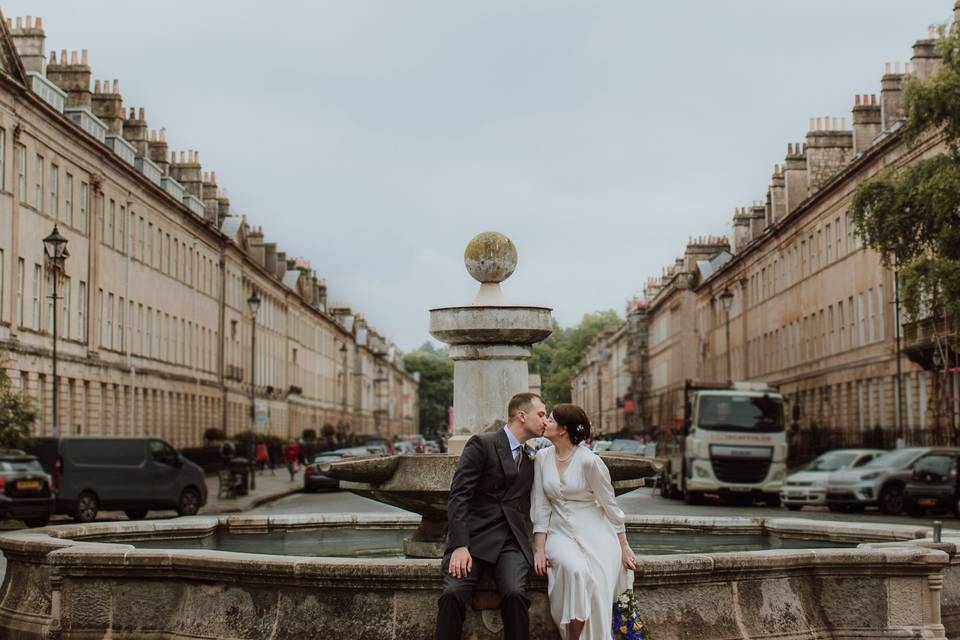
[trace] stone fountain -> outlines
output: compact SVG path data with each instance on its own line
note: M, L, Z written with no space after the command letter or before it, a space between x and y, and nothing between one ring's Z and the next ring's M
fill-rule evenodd
M469 305L439 308L430 310L430 334L450 346L449 352L454 364L454 423L447 454L408 454L330 463L324 472L340 480L342 489L420 514L422 522L413 537L405 542L404 551L410 557L439 557L443 554L446 529L448 492L460 453L467 440L476 433L501 428L507 421L506 410L511 396L528 389L528 364L534 344L547 338L551 332L551 308L508 304L499 285L512 275L517 265L517 249L509 238L497 232L485 232L474 237L465 248L464 259L467 272L481 284L475 299ZM656 462L631 456L603 454L618 491L634 489L647 477L658 473Z

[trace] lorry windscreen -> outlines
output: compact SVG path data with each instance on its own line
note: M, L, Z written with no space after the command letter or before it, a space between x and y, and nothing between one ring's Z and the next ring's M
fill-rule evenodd
M769 433L784 431L783 404L780 399L767 396L701 396L700 400L697 427L710 430L729 431L748 431Z

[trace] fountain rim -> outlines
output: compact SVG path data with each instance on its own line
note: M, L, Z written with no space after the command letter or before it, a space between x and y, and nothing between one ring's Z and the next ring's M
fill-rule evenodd
M429 309L430 313L443 311L464 310L479 310L488 309L493 310L516 309L521 309L551 312L554 308L537 305L510 304L490 305L476 305L466 304L464 305L458 305L443 307L438 307Z

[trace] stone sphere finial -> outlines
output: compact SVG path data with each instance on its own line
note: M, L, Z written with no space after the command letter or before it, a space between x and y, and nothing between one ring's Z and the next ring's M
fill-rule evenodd
M517 251L513 242L506 236L497 232L483 232L474 237L468 244L464 253L464 262L467 270L471 276L482 284L498 284L510 277L517 265Z

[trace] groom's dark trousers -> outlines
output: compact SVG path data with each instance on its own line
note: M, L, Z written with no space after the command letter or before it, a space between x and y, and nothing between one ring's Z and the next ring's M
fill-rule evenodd
M465 446L451 485L448 507L448 533L447 548L443 560L444 588L439 600L435 640L460 640L467 607L478 582L483 575L492 573L500 596L505 640L526 640L529 635L529 599L526 593L526 578L533 560L529 539L530 529L529 504L534 472L533 462L522 451L515 462L510 450L508 438L502 430L474 435ZM473 559L473 567L465 578L456 578L450 575L448 569L453 550L462 546L467 547Z

